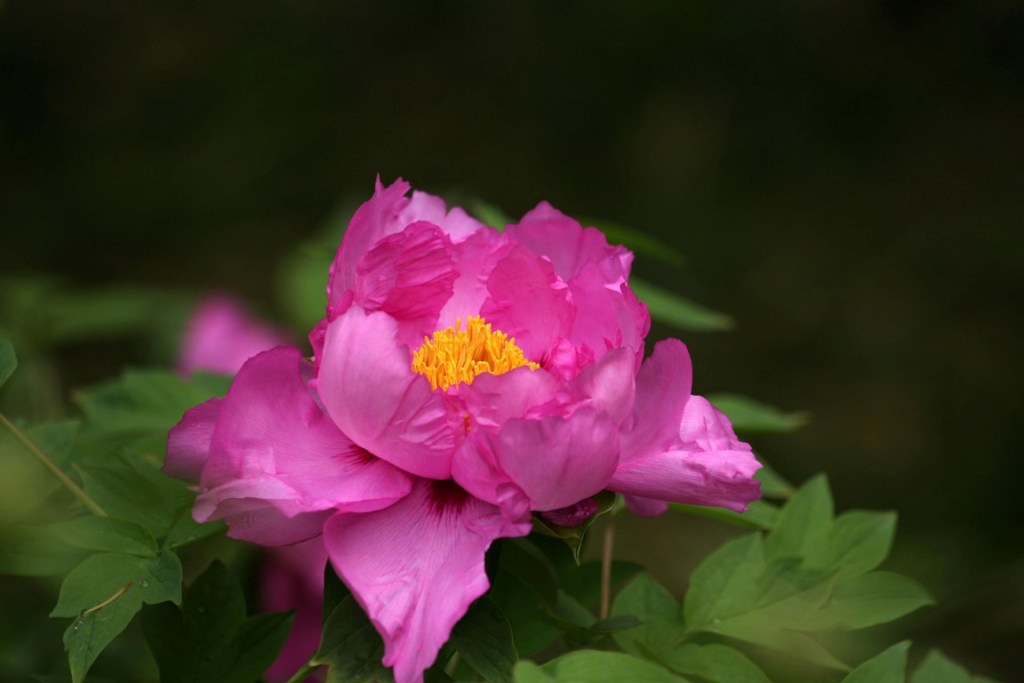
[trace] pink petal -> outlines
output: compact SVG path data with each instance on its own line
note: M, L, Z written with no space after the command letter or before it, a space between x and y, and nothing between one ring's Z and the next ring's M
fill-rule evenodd
M679 437L683 443L693 443L702 450L708 451L719 450L750 450L750 446L738 439L727 417L702 396L691 396L685 406L681 419Z
M291 545L314 538L322 533L324 524L333 512L328 510L287 516L273 507L267 507L265 501L249 499L237 499L228 501L218 508L218 512L228 525L227 537L270 547ZM202 517L194 509L193 516L196 521L201 523L211 519Z
M632 413L635 390L635 355L630 349L621 348L608 353L598 362L584 368L577 378L566 387L566 399L578 405L583 403L608 414L616 425L620 425Z
M495 507L470 496L450 482L420 481L409 496L387 509L365 514L338 514L326 522L324 536L331 563L367 613L385 642L384 665L393 666L396 683L421 683L424 670L430 666L455 625L473 601L490 587L484 569L484 554L495 538L526 535L530 528L529 521L506 522Z
M567 507L595 494L606 487L618 463L619 443L617 426L605 413L586 406L567 418L552 416L537 420L512 419L505 423L497 437L495 450L496 464L529 497L531 509L544 511Z
M577 276L588 261L597 264L603 273L605 281L609 283L624 282L628 277L633 254L622 246L610 246L603 233L592 227L582 228L578 222L562 213L546 202L541 202L537 207L525 215L518 225L509 226L506 232L512 237L527 246L533 253L550 259L557 273L563 280L568 281Z
M458 393L465 402L469 420L468 429L498 427L509 419L524 417L536 407L541 406L553 399L560 384L557 378L543 368L535 369L522 367L501 375L485 374L477 375L472 384L459 386Z
M324 574L327 556L322 537L320 536L303 543L277 548L270 551L261 566L260 583L260 611L270 612L295 610L295 619L287 640L276 660L263 676L272 683L282 683L287 680L306 663L318 647L321 634L321 621Z
M624 497L626 506L633 514L644 517L657 516L667 511L669 506L666 501L627 495Z
M464 240L453 245L452 252L458 277L453 286L453 293L441 312L437 328L446 328L454 325L457 317L465 320L471 316L479 314L484 300L488 297L487 282L493 268L510 247L510 241L502 235L491 229L482 229L473 233Z
M412 479L402 471L366 453L340 432L310 394L306 380L312 370L296 349L280 347L250 359L240 371L220 406L210 445L210 455L200 476L201 494L197 499L194 515L203 520L229 516L254 513L260 507L272 507L286 517L330 509L363 511L381 508L409 493Z
M350 221L329 271L327 292L328 298L328 311L333 315L344 292L356 290L356 269L360 260L380 239L404 228L410 221L403 222L399 216L409 201L405 196L410 186L400 178L385 189L378 175L373 197L359 207Z
M460 207L454 207L449 211L443 199L439 197L420 191L413 191L411 200L399 214L399 219L407 224L417 221L427 221L438 226L450 237L453 242L458 242L467 238L477 231L486 228L483 224L468 215Z
M489 296L481 306L481 315L496 328L514 338L528 359L542 364L558 339L568 336L575 315L567 286L559 280L550 263L534 255L524 247L518 245L510 249L495 266L488 279Z
M246 360L260 352L288 343L287 335L282 331L258 322L251 318L239 302L230 297L218 296L207 299L194 311L187 326L179 363L179 370L184 376L200 370L230 375L235 374Z
M597 358L614 348L627 347L634 351L637 361L642 358L645 338L650 326L650 318L645 304L640 301L624 282L609 284L605 282L597 264L590 260L583 265L579 274L568 282L577 311L570 339L578 346L588 346Z
M377 242L359 261L357 287L355 302L368 311L381 310L398 320L402 329L401 340L411 344L422 342L422 338L435 330L440 311L451 296L457 275L451 255L452 247L450 239L434 224L416 221L400 232L390 235Z
M610 490L642 497L696 505L719 506L742 512L748 503L760 497L760 485L752 476L761 466L749 450L727 451L672 450L634 459L621 465L615 472L608 486Z
M690 397L692 377L692 367L687 349L683 343L676 339L667 339L656 344L653 353L643 364L637 376L636 395L633 411L634 423L632 430L622 435L622 461L626 462L636 457L667 450L678 442L683 412Z
M210 444L223 399L213 398L186 411L181 420L168 434L167 452L162 470L171 477L191 481L198 481L203 468L209 456Z
M354 305L328 325L320 370L317 377L317 389L324 406L339 428L355 442L371 453L411 473L429 478L444 479L450 476L451 457L455 448L455 435L448 422L447 411L441 394L432 391L428 379L411 371L411 351L396 339L399 323L383 312L368 313Z

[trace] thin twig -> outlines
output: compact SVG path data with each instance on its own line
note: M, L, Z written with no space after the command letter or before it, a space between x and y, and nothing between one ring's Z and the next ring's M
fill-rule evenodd
M93 514L99 516L108 516L104 509L72 480L16 426L5 416L0 412L0 423L45 467Z
M84 616L99 610L114 602L127 592L132 585L132 581L129 581L113 595L100 603L86 610L82 614Z
M599 619L607 619L610 614L611 580L612 560L614 546L615 520L614 515L608 515L604 532L602 552L600 606Z

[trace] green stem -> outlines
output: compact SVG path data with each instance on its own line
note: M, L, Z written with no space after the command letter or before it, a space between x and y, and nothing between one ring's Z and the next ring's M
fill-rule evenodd
M310 664L308 661L303 667L292 676L286 683L301 683L321 666Z
M611 574L614 543L615 521L614 515L608 515L604 532L601 565L600 606L599 619L607 619L610 614Z
M93 514L99 516L107 516L106 512L80 487L72 480L18 428L5 416L0 412L0 423L46 468Z

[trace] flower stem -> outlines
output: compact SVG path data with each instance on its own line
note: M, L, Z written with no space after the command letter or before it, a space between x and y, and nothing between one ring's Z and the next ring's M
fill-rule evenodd
M312 664L308 662L292 676L290 677L286 683L301 683L321 666Z
M611 579L612 559L614 546L615 520L614 515L608 515L604 531L601 566L600 603L599 619L608 619L610 612Z
M47 469L93 514L99 516L107 516L105 510L59 468L47 455L4 415L0 412L0 423Z

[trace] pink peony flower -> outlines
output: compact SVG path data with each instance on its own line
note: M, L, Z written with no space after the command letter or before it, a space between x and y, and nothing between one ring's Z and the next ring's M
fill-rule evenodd
M747 445L736 438L726 418L702 398L691 395L691 365L685 346L678 340L661 341L644 361L648 314L627 285L632 253L543 203L501 233L419 191L406 198L408 184L400 180L385 189L378 180L375 193L354 215L329 273L327 315L310 334L315 360L309 363L297 349L277 348L248 360L226 396L191 408L170 434L166 471L199 482L195 519L225 518L232 537L272 546L322 537L332 565L364 608L385 642L384 664L393 667L397 683L417 683L471 603L488 589L483 554L495 539L528 534L532 511L554 519L577 519L591 497L604 489L625 494L633 510L655 515L673 501L741 510L760 493L752 474L760 467Z

